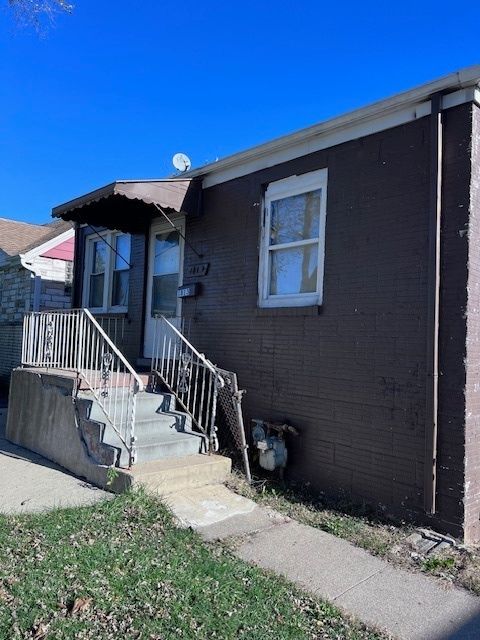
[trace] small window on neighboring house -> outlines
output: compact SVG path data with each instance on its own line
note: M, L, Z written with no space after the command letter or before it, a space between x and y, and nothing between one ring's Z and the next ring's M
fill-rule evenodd
M85 259L86 268L84 294L84 304L96 311L126 311L128 302L129 275L130 261L130 235L116 232L108 232L89 236L86 240Z
M265 307L307 306L321 304L323 291L323 265L324 261L327 169L292 177L269 184L265 194L265 207L261 246L259 277L259 305Z

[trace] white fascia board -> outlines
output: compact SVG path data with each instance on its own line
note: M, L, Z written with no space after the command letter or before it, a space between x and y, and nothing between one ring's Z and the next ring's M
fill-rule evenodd
M430 113L430 96L440 91L449 92L444 98L443 108L449 108L474 99L475 91L480 80L480 65L476 65L393 97L271 141L186 173L184 177L203 177L204 188L272 166L338 144L407 123Z
M203 180L203 188L207 188L223 182L283 163L321 150L407 123L430 113L430 104L424 105L414 106L367 121L341 125L329 131L318 133L314 137L274 150L269 151L241 164L207 174Z
M20 254L22 262L26 261L28 262L53 248L65 241L73 237L75 233L74 228L66 230L66 231L34 248L24 254Z
M479 87L475 87L474 92L474 101L477 106L480 106L480 91Z

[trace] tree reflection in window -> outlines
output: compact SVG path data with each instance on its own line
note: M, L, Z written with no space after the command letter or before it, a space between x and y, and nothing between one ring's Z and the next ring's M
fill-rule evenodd
M269 244L269 280L268 295L287 295L309 293L314 293L317 289L318 259L318 247L320 228L320 217L322 190L318 189L313 191L271 201Z

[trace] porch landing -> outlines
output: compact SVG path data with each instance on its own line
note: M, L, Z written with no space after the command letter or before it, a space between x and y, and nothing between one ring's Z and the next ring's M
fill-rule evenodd
M74 380L76 380L78 385L78 390L89 390L90 386L86 382L84 378L76 372L71 370L52 367L23 367L22 370L38 374L53 376ZM121 388L129 386L130 382L130 377L128 374L120 373L115 375L115 386ZM86 370L91 380L95 380L94 388L98 389L102 388L100 371L93 370ZM150 380L150 374L143 372L136 372L146 388Z

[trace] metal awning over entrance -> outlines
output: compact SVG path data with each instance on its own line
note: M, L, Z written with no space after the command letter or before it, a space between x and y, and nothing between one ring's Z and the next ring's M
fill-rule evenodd
M119 180L53 208L52 215L69 221L127 231L143 230L149 224L152 217L159 215L159 208L168 213L182 213L188 215L200 214L201 181L194 179L173 178L171 179L135 181L129 180Z

